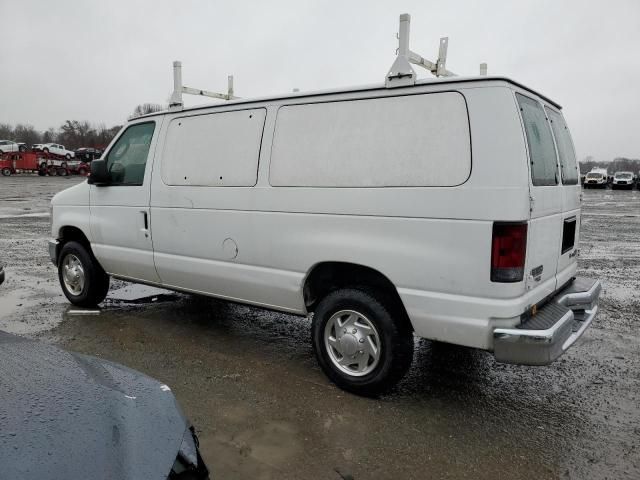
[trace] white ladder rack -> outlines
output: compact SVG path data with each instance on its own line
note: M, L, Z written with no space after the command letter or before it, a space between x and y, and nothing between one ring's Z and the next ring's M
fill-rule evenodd
M409 46L410 32L410 15L405 13L400 15L400 23L398 37L398 45L397 56L388 73L385 80L385 84L387 88L410 85L415 84L417 79L416 73L411 65L414 64L422 67L437 77L446 77L455 76L455 74L446 68L446 61L448 45L448 37L442 37L440 40L438 57L436 62L431 62L420 55L412 51ZM483 62L480 66L480 75L486 76L487 72L487 64Z
M182 96L184 93L194 95L202 96L219 99L226 100L238 99L239 97L234 96L233 75L228 75L228 90L226 94L218 93L205 90L188 87L182 84L182 63L179 61L173 61L173 71L174 89L170 98L169 107L170 110L178 110L182 109L184 105Z

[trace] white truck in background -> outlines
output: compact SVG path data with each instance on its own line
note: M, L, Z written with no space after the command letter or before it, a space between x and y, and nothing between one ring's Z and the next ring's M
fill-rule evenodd
M633 189L634 183L634 176L633 172L629 171L619 171L614 174L612 182L612 189Z
M586 174L583 186L586 188L607 188L608 182L608 173L607 169L595 167L593 167L591 171Z

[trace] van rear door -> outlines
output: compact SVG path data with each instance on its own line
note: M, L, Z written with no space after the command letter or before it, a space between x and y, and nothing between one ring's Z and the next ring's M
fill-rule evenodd
M562 286L574 275L577 268L577 252L580 223L580 201L581 189L574 147L565 121L560 111L545 105L545 111L551 126L556 146L560 168L562 187L562 231L561 244L557 268L557 279L558 287Z
M562 230L563 190L561 186L555 146L551 128L543 107L538 101L516 92L516 98L520 111L529 154L530 174L529 184L530 198L530 218L527 243L527 255L524 278L527 290L539 289L535 296L536 302L553 293L557 287L556 274L560 255Z

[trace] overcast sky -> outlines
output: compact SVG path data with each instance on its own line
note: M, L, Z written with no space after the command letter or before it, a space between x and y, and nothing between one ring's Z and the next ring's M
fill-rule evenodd
M140 102L166 103L172 88L171 61L178 59L183 61L183 79L185 85L219 91L226 90L226 75L234 73L236 96L250 97L291 91L295 87L303 91L381 82L394 59L399 13L411 13L411 49L434 61L440 36L450 36L447 67L460 75L477 74L479 62L488 62L490 74L505 75L540 91L563 105L580 160L589 154L602 161L618 156L640 158L640 0L579 1L541 0L497 1L299 1L138 1L134 0L68 1L0 0L1 35L0 48L0 122L29 123L40 129L59 126L66 119L87 120L108 125L121 124ZM205 100L195 97L186 104L200 104ZM417 68L420 78L429 75Z

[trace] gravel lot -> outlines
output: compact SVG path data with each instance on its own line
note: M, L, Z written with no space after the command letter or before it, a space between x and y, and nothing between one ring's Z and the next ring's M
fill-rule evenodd
M182 294L158 295L146 288L115 282L100 315L72 315L57 283L55 268L49 262L45 241L48 235L48 202L54 193L83 180L78 178L15 176L0 179L0 260L7 264L7 280L0 290L0 329L123 363L168 383L199 432L203 455L217 478L262 479L305 478L329 479L430 478L516 479L521 478L640 479L640 191L585 190L579 274L600 278L604 285L599 316L579 343L550 367L523 367L495 364L491 354L419 340L412 370L394 393L378 400L358 398L333 387L321 373L311 353L309 320ZM137 302L122 300L128 297L152 296Z

